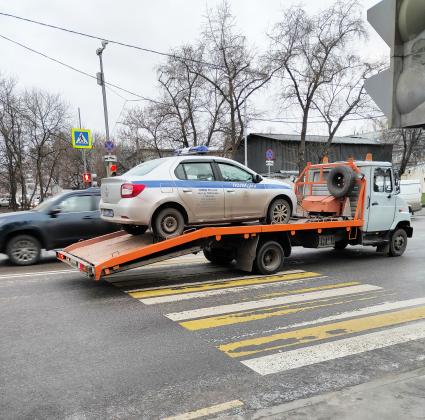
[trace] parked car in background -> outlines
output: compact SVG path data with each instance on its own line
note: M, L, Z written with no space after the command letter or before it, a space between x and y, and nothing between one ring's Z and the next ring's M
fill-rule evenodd
M7 197L0 197L0 207L7 207L5 208L9 207L10 203L10 199Z
M422 206L422 188L421 183L419 179L415 180L400 180L400 196L405 200L409 207L409 211L413 214L417 211L421 210Z
M100 218L99 204L100 198L100 188L90 188L85 190L64 192L43 202L33 210L7 213L0 215L0 252L7 254L12 263L18 265L30 265L39 262L42 248L48 250L65 247L80 240L98 236L118 230L118 226L104 221Z
M248 168L235 161L221 157L190 155L185 155L151 160L139 165L120 176L103 179L101 186L102 199L100 205L102 220L121 224L126 231L133 234L143 234L149 226L159 238L167 238L179 235L184 231L184 226L257 220L267 223L287 223L296 207L296 197L291 186L278 180L265 179Z

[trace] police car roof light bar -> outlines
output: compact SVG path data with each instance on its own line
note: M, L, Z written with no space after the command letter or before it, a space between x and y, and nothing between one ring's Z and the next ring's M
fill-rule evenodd
M204 154L208 153L209 150L207 146L203 145L198 145L200 146L194 146L175 150L175 155L179 156L184 155L193 155Z

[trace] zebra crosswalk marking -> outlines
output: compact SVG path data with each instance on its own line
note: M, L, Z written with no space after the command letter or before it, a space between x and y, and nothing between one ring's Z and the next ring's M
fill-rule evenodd
M309 311L320 308L331 307L336 305L345 304L353 302L358 302L366 300L375 299L378 295L369 296L343 300L327 299L323 299L315 301L306 305L302 303L293 305L287 305L250 311L244 311L233 313L228 315L204 318L180 322L180 325L187 329L192 331L212 328L260 320L278 316L287 315L300 312Z
M261 352L277 350L286 348L301 344L306 344L329 338L334 338L349 334L400 324L425 318L425 306L401 310L383 314L364 317L323 325L312 327L250 339L240 341L221 345L218 348L229 356L233 358L249 356Z
M288 274L240 279L232 280L225 280L214 282L200 283L196 285L192 285L182 286L182 285L166 288L160 288L148 290L134 291L128 292L130 296L138 299L171 295L219 289L230 288L237 286L243 286L267 283L271 283L285 280L288 281L312 277L319 276L319 273L309 272L301 272L303 273Z

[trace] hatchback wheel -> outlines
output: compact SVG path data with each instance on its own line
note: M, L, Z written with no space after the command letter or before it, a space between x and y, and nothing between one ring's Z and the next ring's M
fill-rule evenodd
M167 239L173 237L178 236L182 234L184 230L185 222L184 218L182 214L178 209L174 208L164 208L156 215L152 223L152 227L154 231L155 235L163 239Z
M275 199L271 204L268 211L267 220L268 224L285 224L289 222L291 215L291 208L287 200L283 199Z
M13 264L22 266L35 264L39 261L41 253L41 246L39 241L34 237L30 235L19 235L12 238L8 243L6 248L6 252L10 260Z

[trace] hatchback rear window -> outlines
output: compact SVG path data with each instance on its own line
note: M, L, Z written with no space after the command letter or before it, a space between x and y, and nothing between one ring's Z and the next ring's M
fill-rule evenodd
M166 158L160 158L162 159L157 159L149 161L147 161L131 169L124 174L125 175L138 176L142 176L146 175L166 161Z

